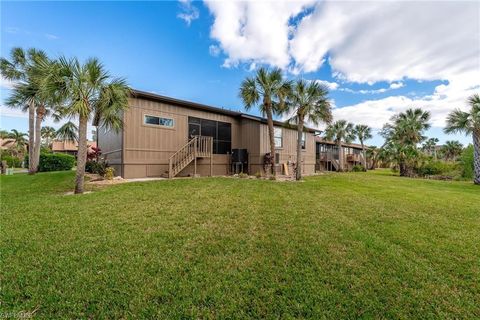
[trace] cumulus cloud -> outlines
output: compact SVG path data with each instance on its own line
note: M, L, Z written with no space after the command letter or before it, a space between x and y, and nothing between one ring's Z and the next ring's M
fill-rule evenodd
M227 57L223 65L227 67L237 66L240 62L249 64L253 61L285 68L290 64L290 56L288 52L289 38L291 31L291 20L315 2L311 0L285 1L208 1L204 2L215 17L214 23L211 29L211 37L216 40Z
M410 95L398 95L376 100L369 100L356 104L333 109L335 117L366 124L379 129L393 114L411 107L421 107L431 112L433 125L440 127L444 125L446 115L455 107L465 107L465 99L480 87L480 2L476 1L328 1L228 2L205 1L214 18L211 35L226 56L224 66L231 67L243 63L250 65L265 64L279 67L294 74L303 74L316 71L328 60L333 76L343 83L353 82L373 84L384 80L391 85L377 89L353 90L343 86L325 84L332 90L345 91L360 94L392 93L405 86L403 80L410 79L420 81L443 80L446 84L438 85L432 95L414 98Z
M198 8L193 5L191 1L192 0L179 0L181 8L181 12L177 15L177 17L185 21L188 26L190 26L191 22L194 20L198 19L200 15L199 12Z
M336 119L345 119L352 122L359 123L363 123L378 129L382 127L394 114L405 111L406 109L419 107L431 113L431 122L434 127L444 127L447 115L455 108L459 108L466 111L468 108L466 101L467 97L478 91L480 88L475 72L471 72L470 74L460 77L452 79L450 83L446 84L442 84L436 87L433 94L417 98L411 98L403 95L393 96L375 100L369 100L356 104L333 109L333 114Z

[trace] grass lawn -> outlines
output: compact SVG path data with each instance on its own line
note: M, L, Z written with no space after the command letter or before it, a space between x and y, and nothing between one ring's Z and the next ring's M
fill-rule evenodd
M308 178L302 183L222 178L204 178L122 184L105 188L80 196L62 195L73 188L74 172L42 173L35 176L19 175L1 177L0 292L0 317L34 310L37 318L184 318L393 318L398 319L427 318L480 318L480 188L469 183L406 179L394 176L385 170L367 173L334 174Z

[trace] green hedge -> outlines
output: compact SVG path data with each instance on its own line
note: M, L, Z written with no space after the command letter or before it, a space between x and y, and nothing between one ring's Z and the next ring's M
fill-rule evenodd
M39 172L56 171L67 171L72 169L75 163L75 157L71 155L60 153L44 153L40 155Z
M18 158L10 155L2 154L1 159L1 161L6 161L9 168L20 168L22 163L22 161Z

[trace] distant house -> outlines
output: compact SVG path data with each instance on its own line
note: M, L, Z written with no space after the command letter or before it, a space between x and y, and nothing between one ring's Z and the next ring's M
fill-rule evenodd
M15 146L15 139L7 138L0 138L0 149L5 150L9 149Z
M115 168L116 173L126 178L155 177L164 175L170 177L197 174L202 176L211 175L227 175L241 171L252 174L265 171L265 156L270 150L266 119L260 117L145 92L135 90L129 100L129 108L123 115L124 127L117 133L98 128L98 145L109 164ZM283 122L274 121L276 150L273 159L277 173L292 172L293 164L296 160L297 133L295 127L286 126ZM306 175L314 173L316 164L315 149L315 129L305 128L302 144L302 161L298 167Z
M78 151L78 142L56 140L55 140L52 143L51 148L52 152L57 153L63 153L70 154L76 156ZM87 145L89 149L90 151L92 147L96 147L97 144L96 141L87 141Z
M335 142L325 140L319 137L315 137L316 145L316 157L317 163L316 170L321 171L337 171L339 168L339 148ZM342 143L342 147L344 152L344 169L349 170L355 165L361 165L363 162L363 156L362 149L361 145L357 144L352 144Z

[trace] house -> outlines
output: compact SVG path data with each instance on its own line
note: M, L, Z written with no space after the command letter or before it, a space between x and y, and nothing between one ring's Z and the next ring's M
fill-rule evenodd
M316 171L337 171L339 167L339 150L338 145L334 142L323 139L317 136L315 137L316 147ZM349 170L355 165L361 165L363 162L363 157L362 148L360 144L344 143L342 141L342 146L344 154L344 169Z
M270 151L266 119L242 113L150 93L134 90L129 100L129 107L123 114L124 125L120 132L109 131L99 127L97 138L98 145L106 161L115 169L115 173L125 178L134 178L168 176L187 176L197 174L201 176L218 175L227 175L242 171L251 174L264 171L264 157ZM282 122L274 121L276 150L274 156L275 170L279 173L292 172L293 164L296 160L297 133L295 127L287 126ZM305 175L315 173L315 129L305 128L304 137L302 144L302 162L299 166Z
M76 156L78 151L78 142L58 140L54 140L51 145L51 148L52 152L57 153L64 153ZM92 147L96 147L96 141L87 141L88 150L91 150Z

